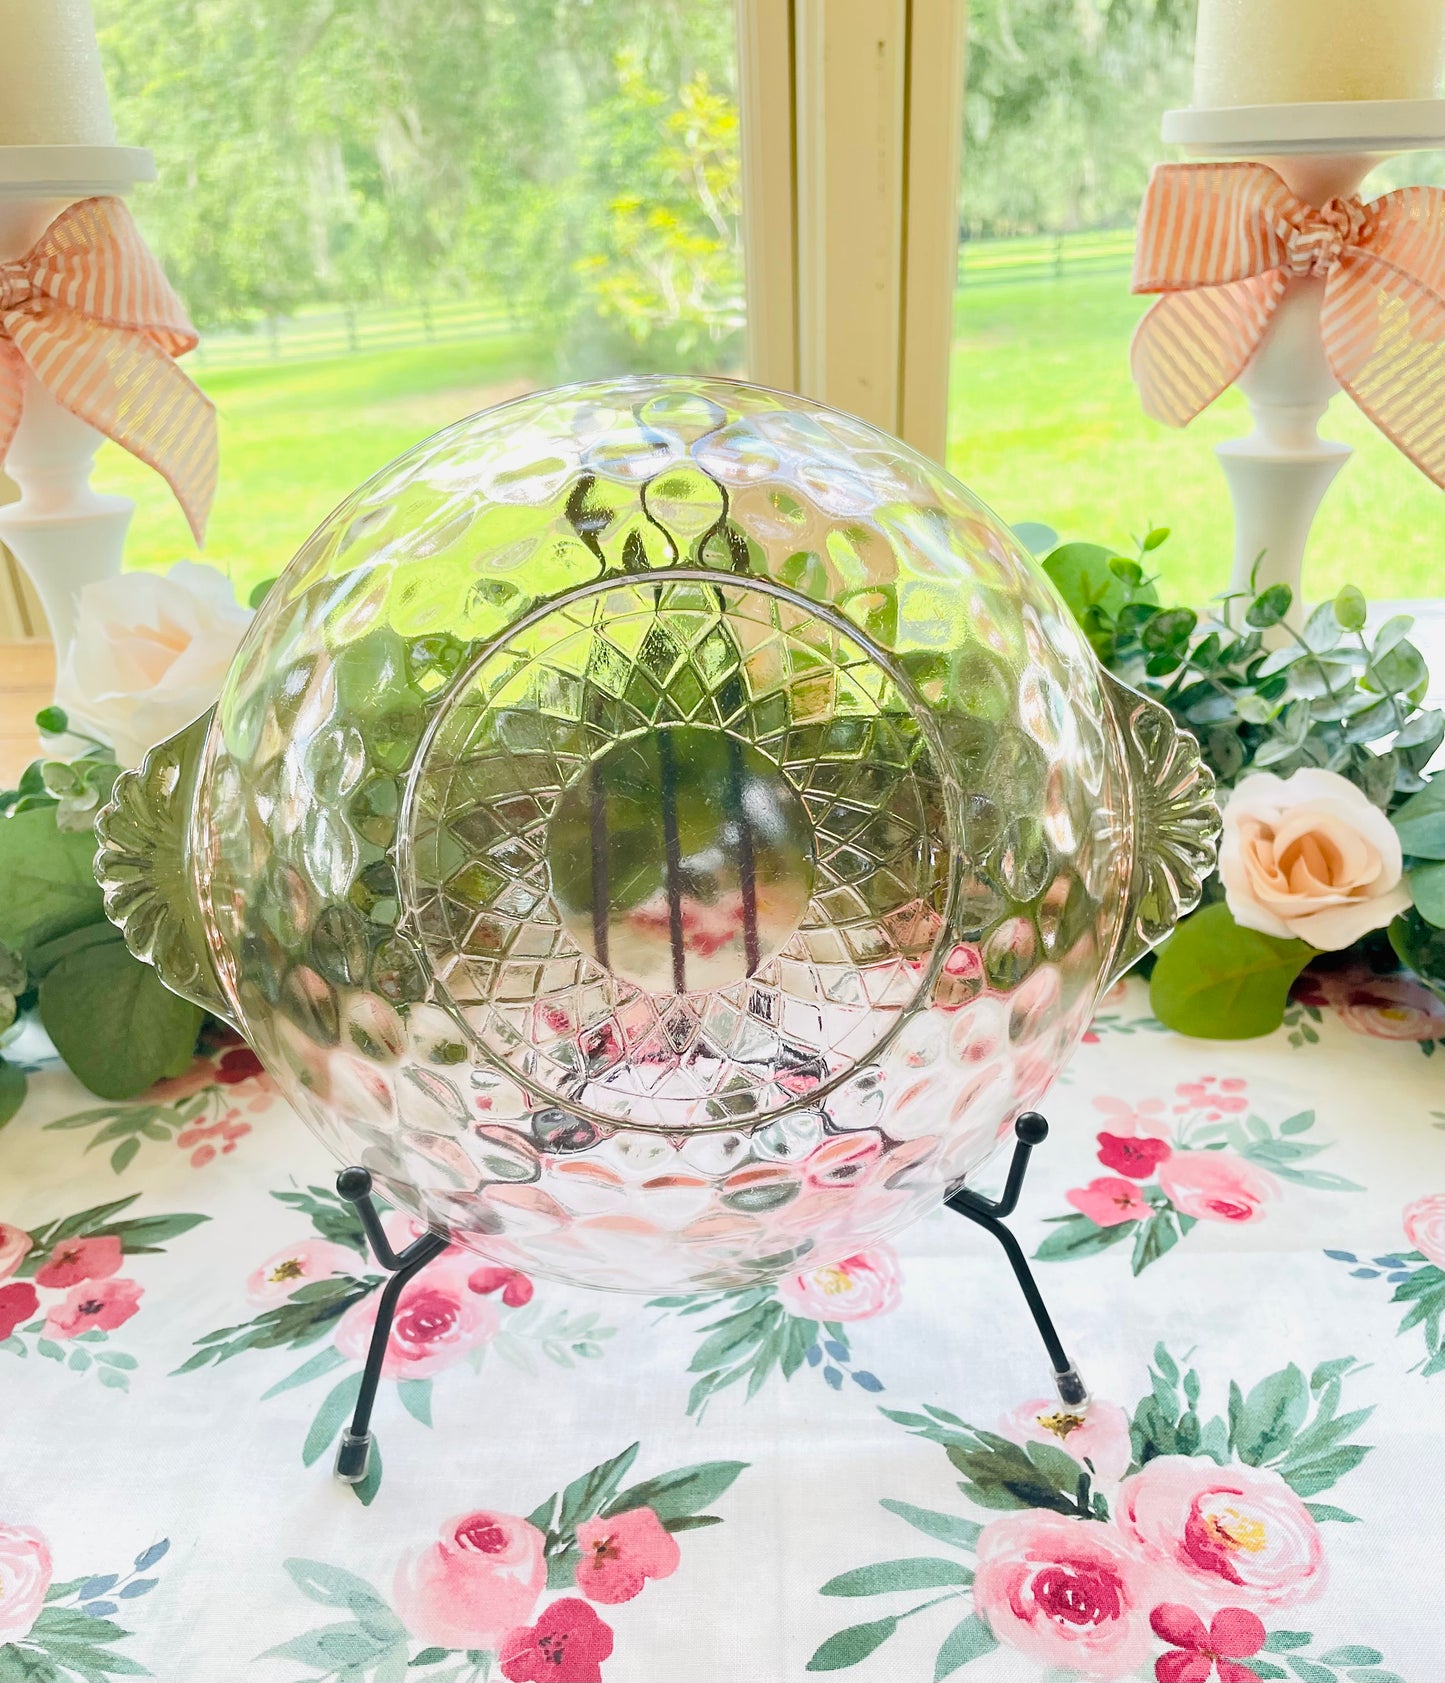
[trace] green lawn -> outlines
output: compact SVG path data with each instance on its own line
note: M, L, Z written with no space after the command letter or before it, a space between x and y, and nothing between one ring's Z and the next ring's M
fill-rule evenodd
M966 286L959 300L950 419L949 465L1008 520L1044 520L1066 534L1126 544L1130 533L1167 523L1176 534L1158 557L1168 595L1200 600L1225 585L1231 561L1230 511L1211 445L1248 429L1242 399L1232 391L1184 434L1163 429L1141 416L1128 372L1127 342L1141 309L1122 273ZM476 342L199 373L222 417L222 478L206 558L228 570L241 593L278 570L338 500L394 455L441 426L536 383L540 363L520 340L490 337ZM1439 594L1445 543L1445 501L1342 397L1330 412L1325 430L1354 444L1358 453L1328 495L1313 538L1305 588L1319 597L1352 577L1372 596ZM184 524L158 478L108 444L101 455L96 483L135 497L138 508L127 556L130 566L158 566L193 552Z

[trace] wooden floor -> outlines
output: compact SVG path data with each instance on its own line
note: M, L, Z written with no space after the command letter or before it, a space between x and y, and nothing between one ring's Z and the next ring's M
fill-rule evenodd
M0 642L0 787L13 787L24 767L40 751L33 715L53 699L55 668L53 647L48 640L35 638Z

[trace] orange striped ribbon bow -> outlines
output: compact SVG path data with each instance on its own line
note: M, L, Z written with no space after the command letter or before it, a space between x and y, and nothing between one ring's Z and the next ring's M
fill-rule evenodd
M1147 414L1170 425L1183 426L1237 379L1252 358L1290 281L1307 275L1324 278L1321 323L1326 358L1338 383L1383 433L1436 483L1445 487L1445 190L1411 186L1370 201L1335 198L1317 209L1298 199L1272 169L1255 162L1156 165L1141 210L1132 291L1163 294L1135 331L1131 365Z
M197 334L124 204L111 197L77 202L62 213L21 259L0 264L0 462L8 451L22 415L27 372L63 406L161 473L170 485L199 544L217 482L217 427L214 406L172 360L197 345Z

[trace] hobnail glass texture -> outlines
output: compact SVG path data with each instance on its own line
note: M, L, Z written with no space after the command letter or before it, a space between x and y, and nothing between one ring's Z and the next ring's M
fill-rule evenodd
M1103 979L1186 909L1212 832L1191 743L1169 731L1166 789L1186 836L1180 867L1154 856L1145 899L1133 891L1148 814L1131 788L1158 762L1157 744L1120 724L1098 666L1061 602L1006 528L940 468L862 422L798 398L719 380L631 379L541 393L464 421L404 454L334 512L269 592L234 666L206 737L188 818L190 867L220 992L293 1105L342 1159L368 1167L385 1197L505 1265L592 1285L653 1291L743 1286L852 1253L918 1217L979 1164L1054 1076L1089 1020Z

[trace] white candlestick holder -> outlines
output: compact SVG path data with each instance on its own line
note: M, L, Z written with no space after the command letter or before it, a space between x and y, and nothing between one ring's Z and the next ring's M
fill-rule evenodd
M76 595L85 584L118 573L134 504L126 498L98 493L89 484L93 461L104 436L64 408L27 372L22 417L2 466L21 491L18 500L0 507L0 539L10 548L33 583L47 617L58 660L63 663L74 633ZM70 205L89 196L123 196L135 183L156 179L152 155L144 149L105 145L0 146L0 265L22 257L57 216Z
M1319 436L1318 424L1339 388L1325 358L1320 320L1325 281L1313 276L1292 279L1252 359L1237 382L1248 403L1254 426L1251 434L1219 445L1216 451L1228 483L1235 514L1235 545L1230 590L1243 591L1282 582L1292 587L1296 624L1301 610L1303 563L1311 527L1327 489L1353 453L1348 445ZM1445 99L1305 103L1170 111L1163 118L1162 139L1198 157L1255 159L1274 169L1298 198L1314 206L1354 193L1375 164L1396 153L1445 145Z

